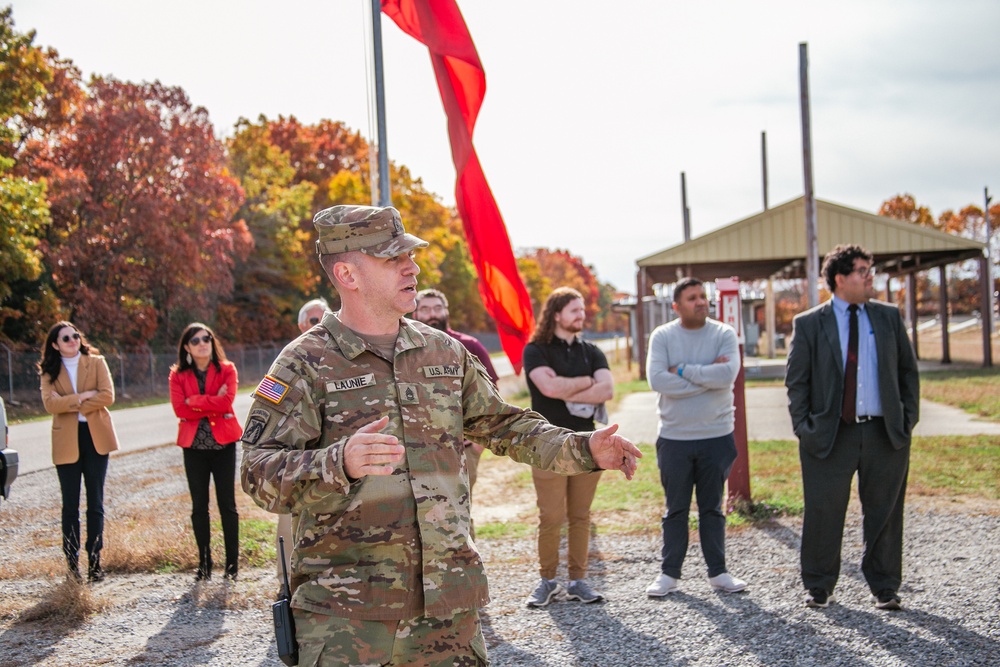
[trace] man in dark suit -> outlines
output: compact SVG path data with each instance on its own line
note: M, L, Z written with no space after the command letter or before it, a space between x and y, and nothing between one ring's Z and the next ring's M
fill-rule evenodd
M825 608L831 602L839 574L844 523L853 476L856 472L863 515L864 552L861 569L880 609L899 609L902 566L903 509L908 470L911 433L919 418L919 378L916 360L898 309L893 305L869 300L874 296L872 254L857 245L839 245L824 257L822 273L834 298L796 317L785 379L793 429L799 440L805 507L802 535L801 566L807 606Z

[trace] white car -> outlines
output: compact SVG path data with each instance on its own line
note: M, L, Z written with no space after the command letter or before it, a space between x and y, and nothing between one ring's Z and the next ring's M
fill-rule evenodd
M0 397L0 432L2 432L2 441L0 441L0 473L0 497L5 499L9 497L10 488L17 475L18 469L18 456L16 451L8 448L8 430L5 406L2 397Z

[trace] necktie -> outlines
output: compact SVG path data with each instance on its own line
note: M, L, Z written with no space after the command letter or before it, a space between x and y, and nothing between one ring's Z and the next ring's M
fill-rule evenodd
M842 410L842 419L846 422L853 422L856 418L857 384L858 349L859 338L858 327L858 305L852 304L848 307L849 313L849 332L847 356L845 368Z

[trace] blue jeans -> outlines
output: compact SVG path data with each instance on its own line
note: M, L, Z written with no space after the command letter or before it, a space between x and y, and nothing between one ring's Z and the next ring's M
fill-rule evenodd
M92 566L99 562L99 555L103 545L104 511L104 488L109 456L97 454L87 422L78 422L78 441L79 457L75 463L56 465L62 498L62 534L63 550L71 569L77 570L80 545L80 529L79 508L82 477L86 491L87 506L86 513L87 529L86 552Z
M721 437L697 440L675 440L659 437L656 446L661 483L665 491L666 511L662 519L663 543L661 571L669 576L679 579L688 544L688 522L692 493L695 492L699 511L699 534L702 551L707 565L709 578L727 572L725 557L725 515L722 509L723 490L731 468L737 457L734 435L730 434Z

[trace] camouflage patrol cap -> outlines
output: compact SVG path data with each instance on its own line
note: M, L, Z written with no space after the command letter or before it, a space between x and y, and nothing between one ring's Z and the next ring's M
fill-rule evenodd
M420 247L428 246L427 242L405 232L399 212L394 207L378 207L355 205L338 205L322 210L314 216L313 223L318 233L316 247L318 255L358 251L374 257L387 258L394 257Z

